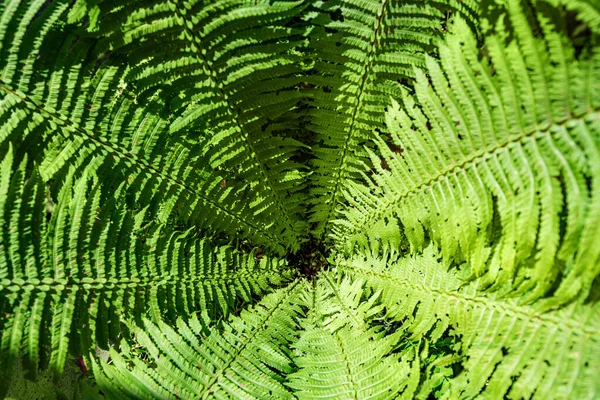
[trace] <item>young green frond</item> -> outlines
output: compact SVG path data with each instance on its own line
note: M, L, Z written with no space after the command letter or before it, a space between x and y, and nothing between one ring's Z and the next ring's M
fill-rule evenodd
M283 375L294 371L289 346L297 336L295 316L300 312L296 299L304 284L295 281L288 287L265 297L260 303L227 322L222 329L213 328L207 335L199 333L199 321L193 317L189 325L180 318L177 322L177 330L162 322L157 325L147 320L144 327L135 331L135 348L123 341L119 353L113 350L111 356L112 365L105 364L94 365L99 385L112 398L273 398L284 399L293 397L283 386ZM150 357L157 368L150 368L139 357Z
M528 398L534 395L543 398L593 398L600 388L596 373L600 367L600 338L597 333L600 328L600 309L598 304L584 304L577 302L557 311L545 312L533 306L525 305L509 291L493 293L481 288L481 278L465 285L466 265L449 270L442 260L442 253L433 245L429 245L421 255L402 257L365 252L343 262L343 269L350 276L366 281L367 286L381 293L381 303L386 309L386 318L401 322L400 332L405 332L408 340L427 339L434 343L445 337L458 342L461 346L451 352L453 363L460 362L464 370L450 381L449 392L469 399L480 395L492 398ZM427 380L433 379L430 369L424 378L421 388L428 388Z
M448 25L448 13L456 13L470 19L477 18L477 3L472 1L455 1L441 2L438 7L432 7L420 1L397 2L385 0L361 1L344 1L317 2L320 12L309 22L316 26L311 32L315 62L314 69L322 72L308 76L307 81L316 86L311 92L310 127L317 135L316 145L313 150L315 157L310 166L314 170L311 181L311 221L318 223L315 234L322 237L330 233L330 223L336 216L344 200L343 194L351 182L359 177L369 159L364 147L371 143L384 118L382 105L386 104L391 94L399 95L400 83L409 82L414 78L414 66L424 66L426 53L435 54L437 50L437 43L444 34L441 28Z
M387 114L388 137L376 138L379 153L369 152L377 174L370 178L371 188L356 184L346 192L351 206L345 210L334 234L341 248L352 249L353 244L380 235L384 225L393 237L404 234L412 252L420 252L430 239L437 243L446 261L469 262L473 277L482 277L482 285L498 288L509 285L529 303L546 296L542 303L548 308L567 303L579 295L587 296L600 270L600 248L593 244L599 236L600 212L599 93L597 86L600 59L596 50L587 47L577 58L573 48L560 39L559 27L551 23L555 9L538 15L544 38L535 37L519 2L508 3L509 27L503 29L504 19L497 20L497 34L487 35L484 50L477 49L475 38L464 22L455 24L454 33L440 49L440 63L428 57L426 71L416 71L415 95L404 94L401 105L394 100Z
M289 386L293 388L298 399L339 398L366 399L396 399L401 392L405 398L411 398L418 381L414 382L414 377L418 377L418 371L411 371L411 363L418 368L418 363L412 360L412 350L401 358L396 354L389 354L395 344L396 337L372 330L362 332L346 327L334 332L314 327L305 330L295 346L295 360L300 370L288 376ZM410 372L413 372L412 382Z

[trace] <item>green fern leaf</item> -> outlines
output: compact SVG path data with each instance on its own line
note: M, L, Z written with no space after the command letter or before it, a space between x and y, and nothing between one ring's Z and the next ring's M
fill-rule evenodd
M311 32L315 47L315 68L324 72L308 77L310 83L319 87L310 95L314 108L311 112L311 127L316 133L314 152L311 200L313 222L318 223L315 233L321 235L330 233L329 222L335 218L343 201L343 194L351 181L358 178L369 156L362 147L373 140L373 127L383 122L382 104L386 103L390 95L399 93L399 82L411 80L414 76L413 67L424 65L424 54L430 52L435 53L441 34L439 27L447 23L447 13L454 12L471 19L477 18L478 7L476 2L441 2L438 7L431 7L421 2L396 3L385 1L349 1L323 2L320 13L310 22L317 27Z
M351 204L334 234L347 249L373 235L377 236L384 225L405 234L412 252L420 252L429 238L438 244L445 259L470 263L474 277L484 277L482 285L497 287L510 284L530 302L552 293L553 298L544 300L548 308L570 301L577 295L589 293L593 281L598 274L598 247L591 244L596 236L598 155L597 93L591 89L597 69L597 53L593 51L576 60L572 49L564 45L543 14L539 17L547 40L542 41L534 37L519 4L509 1L508 10L515 38L505 49L502 43L507 39L500 34L488 36L486 43L487 59L479 61L475 40L465 23L456 24L456 34L440 49L441 64L428 57L427 74L417 71L416 97L405 93L402 107L395 101L386 117L391 139L377 138L381 158L371 151L371 159L378 173L372 181L376 188L369 190L357 185L347 192Z
M386 318L402 322L397 333L405 333L405 340L415 341L425 337L433 343L447 336L458 342L461 347L453 353L453 363L461 361L464 371L450 382L448 394L452 393L461 397L472 398L481 395L493 398L511 397L518 398L537 396L548 398L590 398L600 390L597 379L598 355L600 351L598 305L575 303L558 311L542 312L535 307L519 304L519 299L511 298L511 292L490 295L481 289L481 279L465 285L461 276L465 271L450 270L441 260L441 253L433 246L428 246L421 255L402 258L389 255L382 258L377 254L368 253L344 261L344 270L350 275L366 281L368 286L381 293L381 303L385 306ZM420 397L427 398L428 379L434 379L431 368L421 384Z
M127 397L214 398L293 398L282 384L283 378L281 374L293 371L288 345L297 336L295 316L299 311L296 298L305 285L294 282L286 290L282 289L264 298L259 304L227 322L222 331L214 329L206 335L198 336L198 332L181 320L176 323L180 333L164 323L156 325L149 321L145 321L145 329L140 329L135 332L137 344L156 362L157 369L151 369L139 360L132 348L125 343L121 354L111 351L114 367L103 363L97 376L99 384L117 398ZM133 369L128 366L133 361Z

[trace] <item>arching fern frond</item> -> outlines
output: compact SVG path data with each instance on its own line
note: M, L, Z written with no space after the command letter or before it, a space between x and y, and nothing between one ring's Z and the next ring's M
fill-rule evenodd
M281 220L262 213L255 207L262 202L262 195L251 201L243 201L251 191L262 192L252 181L231 179L211 166L206 152L211 146L208 136L192 143L170 133L169 112L165 103L165 88L158 86L145 91L143 99L138 89L126 81L131 69L123 64L113 65L110 51L95 39L77 36L82 33L78 27L52 21L66 19L67 2L54 2L50 8L34 1L18 5L14 14L7 21L7 34L3 39L12 46L0 55L0 68L4 71L0 89L2 96L1 111L2 143L13 142L16 152L28 152L38 162L43 180L55 182L52 193L57 194L69 168L76 167L76 180L83 167L92 164L105 183L104 190L113 188L126 180L131 206L141 208L149 206L153 217L163 222L175 220L204 227L214 232L225 232L232 235L243 234L261 244L282 252L290 246L297 246L297 241L284 239L294 233L277 225Z
M387 235L399 241L399 230L406 236L412 252L419 252L430 239L437 243L446 261L469 262L474 277L483 277L481 284L498 288L509 285L530 302L545 296L553 296L543 302L548 308L563 304L580 295L587 296L594 280L600 272L600 248L594 244L598 235L600 213L599 92L596 85L600 72L598 51L588 47L577 58L572 47L560 36L556 10L541 10L536 16L544 36L535 36L519 1L510 1L507 6L510 26L505 28L501 17L493 28L499 33L486 37L484 51L477 50L475 39L464 23L455 25L456 34L440 49L441 63L427 57L427 71L417 71L416 96L404 94L402 107L394 102L387 115L389 140L382 136L377 140L381 158L371 151L371 159L378 173L368 188L356 185L346 193L351 205L338 222L335 237L349 249L355 243Z
M114 197L99 207L100 192L91 179L81 179L73 186L70 173L55 204L48 204L49 194L35 164L29 170L26 157L15 167L14 154L10 146L2 162L2 180L0 194L0 215L11 223L0 227L0 329L1 335L0 368L8 378L20 351L26 368L35 376L38 367L49 363L49 368L59 374L63 370L68 351L81 355L97 345L104 348L117 341L121 333L121 322L140 322L143 315L174 321L178 315L188 315L200 309L205 324L232 311L239 301L250 302L252 296L266 292L292 275L292 271L285 273L285 262L265 256L258 260L255 253L245 254L227 246L215 247L193 230L181 231L168 226L145 222L145 210L135 213L115 205L122 204L123 184L115 192Z
M390 354L397 341L397 335L386 335L373 329L366 331L358 331L348 326L334 332L315 327L303 332L295 347L295 360L300 370L288 376L289 381L288 385L295 390L294 394L299 399L335 398L340 399L397 399L401 392L405 399L411 398L418 383L418 362L411 363L413 357L412 350L401 359L398 354ZM411 367L416 369L410 377Z
M431 244L421 255L405 257L374 254L368 251L341 262L341 268L349 275L365 281L372 289L381 293L381 304L386 308L386 318L401 322L398 332L405 332L409 341L427 337L433 344L443 338L460 344L459 350L437 356L440 362L431 361L431 365L460 362L464 370L452 376L444 398L473 398L477 396L500 398L507 396L511 398L593 398L600 388L596 373L599 369L600 339L597 334L600 327L600 310L597 303L588 305L574 303L561 310L543 313L531 306L522 305L509 293L489 294L479 288L480 279L463 286L464 270L449 269L441 260L443 255ZM434 368L426 368L417 398L426 398L432 387L431 380L437 379Z
M543 0L539 1L536 1L537 4L543 6L545 2L546 2L554 6L562 6L575 14L576 18L581 20L592 30L597 34L600 33L600 2L597 0Z
M304 329L315 328L321 328L334 332L347 325L356 330L365 331L368 327L367 323L373 316L381 311L381 307L377 307L377 294L365 299L364 282L359 279L351 280L338 273L330 272L323 272L313 284L312 290L303 293L302 304L307 310L306 315L300 322Z
M330 232L330 224L344 200L343 194L351 181L359 176L368 155L364 150L364 145L370 143L374 137L374 127L379 126L385 117L380 104L386 104L390 95L399 93L400 83L414 78L413 66L424 66L426 52L434 54L451 13L461 15L470 20L476 19L478 14L477 1L452 1L436 2L435 6L418 1L344 1L315 2L320 12L309 21L316 27L311 31L311 43L316 59L312 75L307 77L308 82L318 87L311 92L311 128L316 134L315 139L311 196L312 214L311 221L318 223L314 233L319 237Z
M419 383L419 361L412 348L400 353L390 354L397 346L400 339L399 335L389 335L379 326L372 325L373 320L382 312L383 306L379 304L378 293L371 295L364 289L365 281L359 278L353 279L333 271L321 273L311 289L304 292L300 303L307 312L298 322L302 329L299 339L294 345L294 353L293 360L299 369L287 377L288 381L287 385L294 390L294 395L300 399L328 398L377 399L395 399L401 394L409 399Z
M122 79L128 85L133 87L138 101L144 101L159 92L170 118L169 132L177 143L195 147L200 144L203 163L208 165L229 184L242 183L246 189L242 195L248 199L248 208L254 216L271 221L271 228L288 247L297 250L300 235L307 226L297 215L302 198L303 179L302 166L290 160L302 144L291 137L284 131L297 128L298 118L292 111L302 94L297 89L303 70L303 61L298 50L303 46L299 33L285 24L302 9L299 1L222 1L209 4L194 1L133 2L126 7L101 3L98 28L115 58L126 63L129 69Z
M283 375L294 371L289 346L297 337L297 323L295 319L301 310L297 304L298 293L306 289L304 284L295 281L288 287L265 297L260 303L227 322L221 330L213 328L208 335L202 335L198 329L198 322L193 318L189 324L180 319L177 323L178 332L163 322L157 325L147 320L145 324L146 329L138 329L135 333L138 348L131 348L126 342L122 342L121 353L111 351L111 365L104 363L94 366L99 384L111 398L273 398L282 399L293 398L288 390L283 386ZM157 368L150 368L139 358L140 351L151 358Z

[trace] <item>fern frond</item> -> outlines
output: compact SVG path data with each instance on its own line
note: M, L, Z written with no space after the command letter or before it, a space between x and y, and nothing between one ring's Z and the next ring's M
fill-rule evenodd
M407 389L411 382L410 377L412 356L411 351L402 358L397 354L390 354L397 340L395 335L384 336L384 332L376 332L374 328L367 331L358 331L348 326L334 332L316 327L305 330L295 346L295 361L300 369L288 376L289 386L295 389L294 395L301 399L340 398L349 399L396 399L401 392L408 400L417 386ZM418 363L414 361L417 371L412 371L418 378Z
M164 103L165 91L161 86L143 98L136 88L126 82L130 68L111 65L111 55L94 39L78 38L79 28L58 23L52 29L43 24L37 31L31 17L43 22L46 18L65 18L66 10L60 1L45 9L39 2L22 3L9 22L26 26L21 48L6 52L0 62L4 78L0 85L0 91L3 95L1 104L2 142L13 141L16 149L22 147L38 161L43 180L56 180L55 194L70 167L82 168L92 163L106 182L114 183L113 187L124 181L129 183L129 195L140 208L148 206L156 213L154 217L164 222L174 219L189 224L197 224L214 231L245 235L263 245L271 247L282 253L285 248L298 245L296 240L284 239L293 232L278 225L281 219L271 217L262 195L253 200L247 199L251 189L261 194L261 189L243 177L237 180L211 168L206 151L211 146L207 137L192 143L170 133L169 116ZM24 56L14 60L14 51ZM289 179L281 178L282 185L289 184ZM163 153L166 148L171 150L168 156ZM13 39L9 34L5 40Z
M145 398L275 398L282 399L293 398L292 394L283 385L283 375L294 371L289 346L297 337L297 323L295 319L301 310L296 303L298 295L307 286L297 281L287 287L265 297L260 303L227 322L222 329L213 328L208 335L202 337L192 325L188 325L181 319L177 321L178 332L163 322L156 324L145 321L146 330L138 329L135 333L139 349L130 348L125 341L120 353L111 350L112 365L104 363L94 366L99 384L118 398L126 397ZM154 362L157 368L150 368L137 355L140 350Z
M381 293L381 304L386 308L386 318L402 322L399 332L406 332L408 340L418 340L424 336L434 343L447 334L461 346L451 358L451 362L462 361L463 371L453 377L445 398L452 398L452 394L464 398L483 396L493 398L528 398L534 395L540 398L594 398L600 390L597 373L599 367L600 339L597 333L600 328L600 310L597 303L586 305L577 302L557 311L541 312L534 307L521 304L510 293L488 294L479 288L480 280L463 285L465 271L448 268L442 260L442 254L431 244L419 255L404 257L386 255L382 257L369 251L341 262L341 267L345 273L365 281L372 289ZM426 398L431 387L427 381L431 379L432 368L424 377L418 398Z
M3 159L0 198L0 211L4 220L9 220L10 224L0 226L0 301L3 312L0 319L1 345L0 369L9 376L20 351L26 368L34 374L42 363L40 355L45 355L43 348L50 346L50 369L60 374L63 369L68 350L81 355L97 345L104 348L117 341L120 322L140 322L143 314L158 319L174 320L179 315L188 315L200 309L205 324L232 311L238 301L250 302L253 295L264 293L291 276L283 261L264 256L259 261L255 253L245 254L226 246L216 247L193 230L181 231L168 226L145 222L145 210L135 213L110 204L121 204L122 186L115 191L115 196L99 208L100 192L91 179L81 179L73 186L70 173L55 205L47 205L48 192L35 164L29 169L26 157L15 166L14 153L11 146Z
M427 71L417 71L416 96L404 94L402 107L394 102L387 115L390 140L378 138L379 156L370 151L376 173L369 188L356 185L346 192L350 205L337 225L335 238L348 249L355 243L379 237L381 231L399 241L398 230L406 236L412 252L420 252L429 238L439 245L445 260L468 261L475 277L484 277L481 284L498 288L509 284L530 301L549 295L554 296L544 302L548 308L563 304L580 295L586 296L600 270L600 248L594 244L598 235L600 211L599 92L594 86L600 72L598 51L590 48L576 57L571 45L563 40L552 22L557 16L554 10L537 13L543 37L534 36L519 1L509 1L510 28L504 29L502 18L496 23L499 34L487 36L484 54L477 49L475 39L465 23L455 25L456 34L440 48L441 62L427 58Z
M551 4L554 6L562 6L575 14L576 18L582 21L596 34L600 33L600 1L596 0L544 0L539 2L542 6L544 1Z
M302 198L303 166L290 160L303 144L286 135L286 130L295 129L299 121L292 111L301 97L297 86L302 80L303 62L297 49L303 46L299 33L285 25L303 7L299 1L235 1L219 1L208 5L197 1L138 2L124 8L117 5L101 5L99 29L116 57L125 57L129 70L121 79L135 88L136 96L142 101L159 92L170 114L169 134L187 146L202 144L199 153L203 155L203 161L227 181L244 183L248 190L244 195L253 214L270 221L287 248L298 249L298 237L307 226L297 216Z
M298 342L294 344L294 362L299 369L288 376L287 385L294 389L294 395L301 399L328 398L346 398L361 399L365 398L394 399L401 393L407 398L411 397L419 381L419 361L412 348L400 353L392 354L400 339L399 335L387 335L380 327L371 326L371 322L382 312L383 307L378 301L378 293L371 295L364 289L365 281L359 278L351 280L349 276L331 271L321 273L311 289L301 293L299 304L307 311L298 322L302 329Z
M368 158L363 145L370 143L374 137L374 127L382 125L384 115L380 105L388 103L389 94L399 94L400 82L414 78L413 65L423 66L426 53L435 53L437 43L443 35L441 28L447 24L449 13L455 13L471 20L477 19L478 10L477 1L451 1L438 3L434 7L419 1L395 2L384 1L348 1L322 2L317 15L310 22L317 27L310 31L316 59L314 69L316 73L308 77L308 82L318 86L311 94L311 128L316 134L312 166L311 185L312 222L319 223L314 232L318 237L330 232L329 224L337 216L337 212L344 200L343 194L351 181L359 177Z

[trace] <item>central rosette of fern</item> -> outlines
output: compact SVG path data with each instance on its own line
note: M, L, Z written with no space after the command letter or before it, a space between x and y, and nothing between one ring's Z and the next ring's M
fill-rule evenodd
M295 253L291 253L287 256L287 260L290 266L297 269L301 275L311 279L314 276L321 270L329 266L329 250L322 242L313 239L313 240L305 242L300 249L300 250Z

